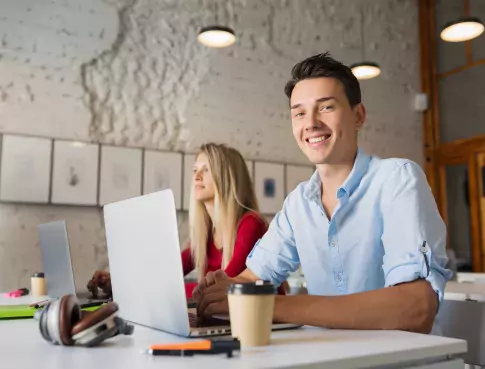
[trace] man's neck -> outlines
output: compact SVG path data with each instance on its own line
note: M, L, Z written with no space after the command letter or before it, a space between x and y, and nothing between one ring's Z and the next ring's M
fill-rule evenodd
M338 188L341 187L349 175L353 168L357 153L356 151L345 156L338 162L330 164L323 164L317 165L317 169L322 183L323 189L329 190L334 194Z

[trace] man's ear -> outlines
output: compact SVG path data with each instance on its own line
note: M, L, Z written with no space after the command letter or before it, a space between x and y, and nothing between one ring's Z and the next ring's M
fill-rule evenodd
M357 131L362 129L366 119L366 110L364 105L362 104L364 103L361 103L356 106L355 105L356 121L356 127Z

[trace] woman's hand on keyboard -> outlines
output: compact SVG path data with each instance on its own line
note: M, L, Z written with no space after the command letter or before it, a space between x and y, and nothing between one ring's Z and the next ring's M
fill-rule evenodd
M97 270L94 274L91 280L87 283L87 288L92 294L94 298L98 298L98 288L102 290L107 297L111 297L112 293L112 289L110 276L109 272Z
M229 311L227 300L227 289L230 284L234 283L233 279L229 278L223 270L219 270L215 272L209 272L206 276L198 285L194 290L193 295L194 300L197 302L197 312L198 316L211 316L215 314L228 313Z

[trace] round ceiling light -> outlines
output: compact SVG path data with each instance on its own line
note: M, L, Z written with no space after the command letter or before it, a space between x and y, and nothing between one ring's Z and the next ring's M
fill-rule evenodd
M211 27L206 27L201 30L198 36L198 41L202 44L206 46L220 48L226 47L232 45L236 40L235 34L233 30L227 27L217 26L209 26Z
M461 18L453 22L446 24L441 32L440 36L444 41L451 42L461 42L470 40L477 37L483 33L485 28L482 22L478 18L466 17L465 18Z
M359 63L356 63L350 66L351 69L356 78L360 80L369 79L376 77L381 73L381 70L378 64L370 62L363 62Z

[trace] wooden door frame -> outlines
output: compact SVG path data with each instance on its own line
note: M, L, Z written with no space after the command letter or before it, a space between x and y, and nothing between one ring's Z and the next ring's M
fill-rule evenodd
M477 198L478 202L478 209L479 215L478 219L480 232L480 240L482 256L482 270L485 266L485 149L476 156L477 165L475 166L477 171L478 183L477 182L478 190L477 188L478 196Z
M479 186L477 154L485 151L485 135L467 139L459 140L449 143L442 144L434 152L436 168L440 174L438 184L439 187L446 188L446 166L455 165L467 165L468 171L468 185L470 208L470 231L472 247L473 263L473 272L482 272L485 267L485 246L481 241L482 234L480 220L479 195ZM440 199L442 210L446 211L447 203L446 192L444 198Z
M422 115L423 137L423 148L425 159L424 168L428 181L439 206L442 217L446 217L446 212L443 212L439 201L441 188L437 180L437 173L435 159L435 149L439 147L438 100L438 86L436 64L436 51L435 28L434 24L435 20L434 10L435 4L435 0L418 0L419 10L420 59L421 81L421 90L428 96L429 108L424 111Z

